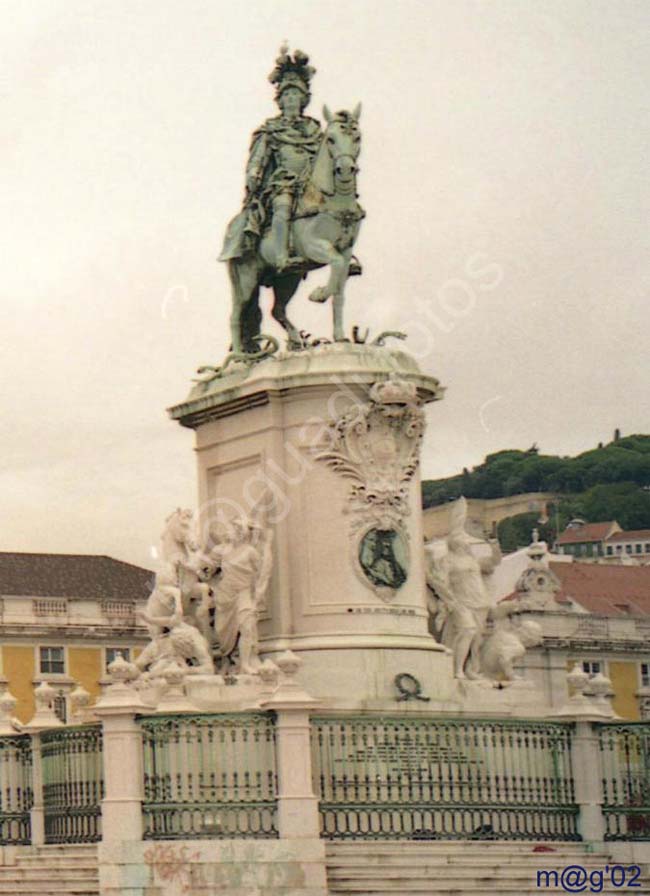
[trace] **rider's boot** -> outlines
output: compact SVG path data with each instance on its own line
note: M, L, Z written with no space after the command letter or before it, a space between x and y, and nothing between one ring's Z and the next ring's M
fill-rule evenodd
M271 238L273 255L276 260L275 264L277 271L281 272L288 267L300 263L301 259L298 257L290 256L289 251L292 199L289 195L282 194L276 198L273 204L273 215L271 225Z
M288 266L289 259L289 253L288 249L289 239L290 213L290 204L283 201L275 201L273 211L273 216L271 224L271 236L276 268L279 272Z

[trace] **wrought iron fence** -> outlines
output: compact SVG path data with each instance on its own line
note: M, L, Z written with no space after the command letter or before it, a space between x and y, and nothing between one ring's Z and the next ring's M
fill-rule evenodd
M492 839L579 840L571 760L571 724L550 722L430 719L422 718L327 716L312 719L313 760L316 792L320 795L322 834L325 838Z
M277 785L275 751L275 719L271 713L249 712L233 714L175 715L141 718L144 755L144 835L145 839L210 838L248 837L253 838L277 838Z
M30 819L30 810L33 804L31 739L29 735L0 736L0 845L21 845L30 843L31 832Z
M69 843L87 843L101 840L101 801L103 794L102 730L100 725L86 725L42 732L41 739L45 840L46 844Z
M650 723L606 723L597 725L603 772L603 814L605 819L607 840L650 840Z

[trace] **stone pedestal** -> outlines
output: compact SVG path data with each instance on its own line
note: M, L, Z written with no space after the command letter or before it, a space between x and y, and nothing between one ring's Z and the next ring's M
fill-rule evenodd
M229 366L221 377L195 387L186 401L170 409L171 417L195 430L202 538L238 514L249 514L266 502L274 532L274 564L267 605L260 617L260 651L271 658L289 648L305 658L300 679L312 695L340 705L354 693L357 704L394 695L393 680L397 673L412 673L439 699L448 699L452 673L448 653L429 635L423 556L422 518L418 462L423 423L422 405L443 397L438 380L422 374L409 354L383 347L342 343L274 356L252 366ZM394 589L386 582L403 577L397 566L407 575Z

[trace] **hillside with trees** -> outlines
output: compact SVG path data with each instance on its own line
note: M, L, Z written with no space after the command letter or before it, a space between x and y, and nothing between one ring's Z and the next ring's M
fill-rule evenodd
M483 463L471 470L465 469L458 475L444 479L422 481L423 507L437 506L460 497L490 499L532 492L550 492L558 495L557 500L549 509L549 521L539 525L537 514L523 514L503 521L499 527L499 539L505 551L529 542L531 529L537 525L544 540L553 541L556 532L562 530L570 519L577 517L592 522L616 519L623 529L650 528L650 435L632 435L620 438L574 457L563 457L541 454L535 445L527 451L505 450L487 456Z

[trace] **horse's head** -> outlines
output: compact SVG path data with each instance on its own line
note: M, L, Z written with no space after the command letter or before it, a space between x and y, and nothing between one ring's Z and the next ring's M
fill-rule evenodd
M178 508L167 518L164 532L162 537L163 551L165 554L175 548L176 550L180 549L186 552L196 548L194 541L194 519L192 510Z
M321 147L317 157L312 177L313 184L324 193L331 194L335 191L344 193L356 191L357 160L361 146L361 135L358 124L362 105L358 104L353 111L340 111L332 115L326 105L323 109L323 114L327 123Z

